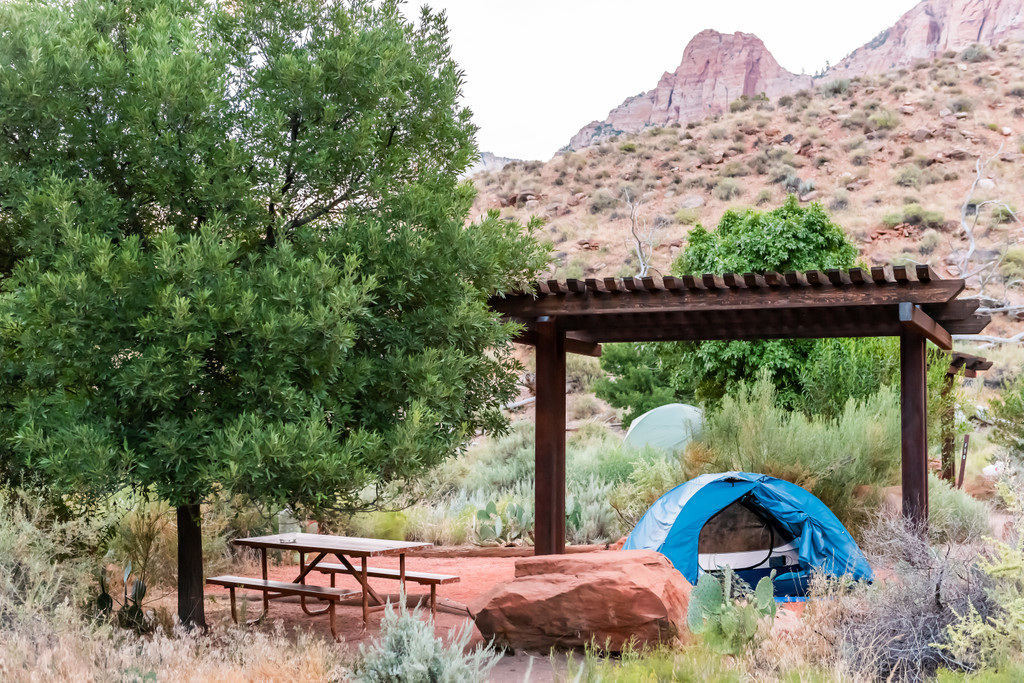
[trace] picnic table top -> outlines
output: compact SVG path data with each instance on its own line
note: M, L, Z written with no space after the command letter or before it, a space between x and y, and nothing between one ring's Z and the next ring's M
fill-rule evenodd
M353 557L368 557L404 554L405 552L431 546L433 544L422 542L410 542L382 539L373 539L322 534L298 533L294 534L280 534L234 539L236 545L258 548L270 548L312 553L338 553ZM294 542L281 540L283 536L296 538Z

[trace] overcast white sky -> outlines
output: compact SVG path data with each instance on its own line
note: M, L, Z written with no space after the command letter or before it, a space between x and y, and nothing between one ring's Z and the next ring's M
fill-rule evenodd
M464 103L473 110L481 150L515 158L548 159L582 126L605 115L627 97L654 88L664 71L674 71L690 38L707 27L724 32L742 31L757 34L785 69L813 74L825 66L826 60L833 64L892 24L919 0L859 0L851 3L832 0L716 0L685 1L629 0L430 0L425 4L447 12L453 56L465 72ZM423 1L410 0L405 10L415 17Z

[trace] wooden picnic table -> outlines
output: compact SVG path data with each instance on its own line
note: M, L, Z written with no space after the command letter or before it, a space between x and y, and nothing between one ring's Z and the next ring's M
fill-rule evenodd
M403 590L407 579L430 584L433 604L435 584L457 581L459 577L445 577L430 574L406 573L405 556L407 552L431 546L427 543L303 533L281 534L236 539L232 542L239 546L253 548L260 552L262 579L228 576L207 578L207 583L228 587L231 591L232 615L235 619L234 588L246 588L262 591L263 613L257 621L264 618L268 612L270 600L290 595L298 595L303 611L309 616L318 615L330 611L332 633L335 633L334 608L339 599L361 592L363 621L367 623L369 612L384 608L384 602L369 584L368 579L373 577L398 579ZM300 560L300 573L290 582L268 581L267 554L269 549L298 552ZM371 556L399 556L399 571L370 569L367 561ZM339 573L353 576L361 586L361 591L344 591L334 588L334 575ZM306 586L305 579L314 569L331 575L331 588L319 586ZM306 604L307 597L328 601L328 607L312 611ZM331 555L339 562L320 563ZM351 561L356 559L360 560L358 569ZM307 562L306 555L313 555L312 559Z

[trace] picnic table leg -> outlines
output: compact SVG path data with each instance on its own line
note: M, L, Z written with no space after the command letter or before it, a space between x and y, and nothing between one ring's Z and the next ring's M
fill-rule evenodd
M403 595L406 591L405 580L405 554L401 553L399 556L400 568L400 588Z
M364 626L368 623L368 616L369 612L368 607L369 590L367 572L367 557L361 557L361 582L364 588L362 592L362 607Z
M337 642L342 641L337 632L335 601L330 601L329 614L330 626L332 635Z
M436 617L436 584L432 583L430 585L430 598L431 614L432 618Z
M266 547L261 547L261 561L262 577L264 581L268 581L268 574L267 551ZM263 614L260 618L267 615L269 608L269 595L267 590L262 591L263 599Z
M232 585L229 589L231 611L231 615L234 623L238 624L236 609L236 604L235 589Z
M299 552L300 566L300 573L295 582L305 585L305 577L326 554L320 553L307 568L305 561L305 552ZM328 601L329 606L318 610L312 610L306 606L306 595L300 595L300 605L305 614L312 616L320 615L328 611L329 608L332 609L333 602ZM333 573L332 575L332 588L333 586Z

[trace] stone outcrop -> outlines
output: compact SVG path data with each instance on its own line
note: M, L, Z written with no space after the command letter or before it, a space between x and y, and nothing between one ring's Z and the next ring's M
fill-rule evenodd
M485 639L494 638L497 645L517 649L524 648L546 650L553 646L577 647L592 643L612 651L619 651L632 639L636 647L665 642L687 632L684 624L691 586L663 555L651 551L629 550L526 558L516 561L515 580L497 586L474 601L469 607L477 626Z
M1024 40L1024 0L925 0L906 13L893 26L879 34L876 38L853 52L828 71L821 80L825 81L887 71L891 69L909 66L920 60L930 59L947 50L959 51L975 43L993 46L1004 40Z
M622 105L612 110L604 121L594 121L583 128L570 140L569 147L576 149L585 147L611 135L639 130L647 126L664 126L700 119L712 114L728 111L730 103L744 95L754 97L762 93L771 99L804 88L812 87L812 78L794 74L781 67L758 37L748 33L723 34L712 30L705 30L695 36L686 47L679 67L673 72L664 74L656 87L650 91L627 99Z

